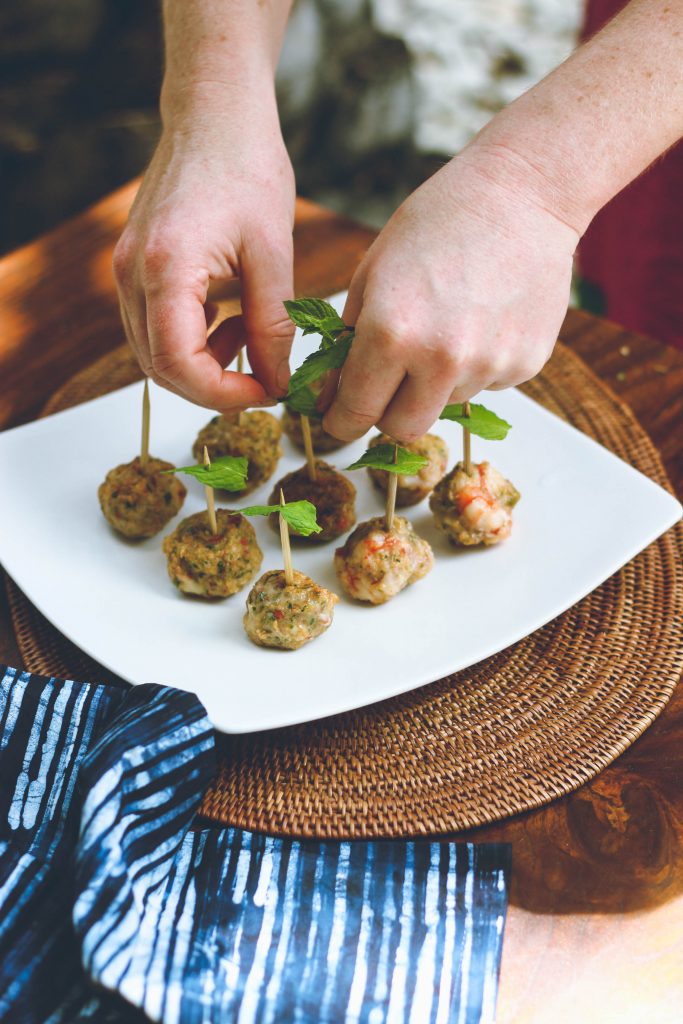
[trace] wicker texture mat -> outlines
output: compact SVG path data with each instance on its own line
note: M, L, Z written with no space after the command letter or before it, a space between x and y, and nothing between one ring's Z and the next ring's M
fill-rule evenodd
M203 802L203 814L217 821L280 834L332 837L404 836L455 831L496 820L541 805L580 786L611 762L643 732L665 705L683 671L680 624L683 619L683 530L680 523L585 599L539 631L505 651L469 669L405 695L353 712L297 727L220 739L220 772ZM543 374L523 390L664 486L670 486L655 448L631 414L574 354L560 344ZM18 642L27 667L38 672L91 679L113 677L63 638L8 580L12 615ZM128 350L122 347L77 376L49 401L46 414L118 388L140 376Z

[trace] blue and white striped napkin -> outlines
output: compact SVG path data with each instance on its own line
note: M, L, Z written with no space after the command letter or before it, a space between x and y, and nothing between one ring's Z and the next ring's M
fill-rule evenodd
M233 829L193 827L195 813L215 768L214 734L201 704L192 694L156 686L125 688L43 678L0 667L0 1020L18 1024L158 1021L167 1024L264 1024L480 1022L493 1020L509 874L508 846L422 841L328 842L284 840Z

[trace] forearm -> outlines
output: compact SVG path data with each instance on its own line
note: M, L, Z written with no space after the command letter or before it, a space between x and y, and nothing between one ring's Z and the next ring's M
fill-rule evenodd
M469 155L505 186L525 182L556 215L582 234L597 211L683 135L683 0L633 0L618 16L548 77L495 117L468 147Z
M161 114L166 128L190 116L194 118L206 107L212 109L244 99L252 103L255 99L274 109L274 75L292 0L164 0L165 71L161 97Z

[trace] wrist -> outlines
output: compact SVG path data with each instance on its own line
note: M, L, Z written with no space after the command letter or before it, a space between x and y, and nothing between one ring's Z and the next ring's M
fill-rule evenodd
M596 195L595 181L586 180L589 167L585 161L585 176L577 165L576 149L571 150L566 140L559 139L542 116L537 119L517 114L512 105L491 121L466 148L462 155L479 167L482 173L494 183L542 209L567 226L580 238L604 201Z
M247 116L279 125L274 80L266 69L260 70L252 68L247 71L224 67L221 77L211 77L205 72L201 75L174 76L168 73L164 77L160 98L160 111L164 132L183 132L197 127L224 126L226 122L242 120Z

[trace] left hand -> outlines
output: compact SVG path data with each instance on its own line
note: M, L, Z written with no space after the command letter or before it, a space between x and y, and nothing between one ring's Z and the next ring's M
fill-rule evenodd
M555 213L532 168L496 148L472 145L433 176L403 203L372 245L352 280L344 313L344 322L356 325L356 337L323 422L326 431L345 441L356 439L374 425L406 444L425 433L448 402L466 401L481 390L505 388L526 381L539 372L551 354L567 308L574 252L580 232Z

